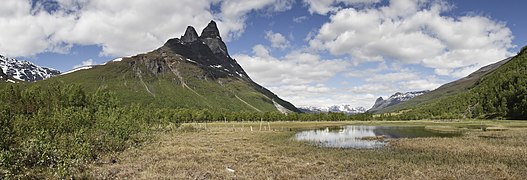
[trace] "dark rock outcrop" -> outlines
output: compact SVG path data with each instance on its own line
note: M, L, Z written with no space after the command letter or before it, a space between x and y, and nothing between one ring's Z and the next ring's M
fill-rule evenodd
M213 53L217 55L221 55L229 57L229 55L225 43L223 42L216 24L213 20L207 26L202 32L200 39L211 49Z
M8 76L4 73L2 69L0 69L0 80L7 80L8 78Z
M180 39L176 38L168 40L162 48L166 48L175 53L181 55L186 58L191 62L194 62L201 66L211 68L216 73L211 73L216 77L223 77L224 75L236 77L239 77L246 80L251 81L247 74L237 62L229 56L227 48L220 35L219 31L215 22L211 21L203 30L201 36L198 36L195 30L192 26L187 27L185 34Z
M181 37L181 42L187 44L192 43L197 41L199 37L198 36L196 31L193 26L188 26L186 30L184 35L182 36Z

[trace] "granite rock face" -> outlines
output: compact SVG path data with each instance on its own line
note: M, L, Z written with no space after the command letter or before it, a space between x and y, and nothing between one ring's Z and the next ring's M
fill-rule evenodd
M228 53L227 48L224 42L223 42L216 24L213 20L207 26L202 32L200 38L200 40L204 42L211 50L215 55L225 56L230 57Z
M197 41L199 37L196 31L193 26L188 26L186 30L184 35L182 36L181 37L181 42L185 44L187 44L192 43Z
M195 30L192 26L187 27L185 34L180 39L176 38L168 40L162 48L166 48L175 53L181 55L190 61L202 66L203 66L215 69L210 73L216 77L220 77L223 75L239 77L248 81L251 81L246 73L236 61L229 56L227 48L220 35L219 31L215 22L211 21L203 30L201 36L198 36Z

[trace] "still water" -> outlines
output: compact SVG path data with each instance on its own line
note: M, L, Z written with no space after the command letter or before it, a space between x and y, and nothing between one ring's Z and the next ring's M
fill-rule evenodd
M410 127L388 126L345 126L343 127L336 127L305 131L297 133L295 136L296 140L312 142L322 147L349 148L362 148L366 149L371 148L377 148L385 146L387 144L386 139L406 138L429 137L449 137L458 136L461 134L455 133L441 133L425 129L425 127Z

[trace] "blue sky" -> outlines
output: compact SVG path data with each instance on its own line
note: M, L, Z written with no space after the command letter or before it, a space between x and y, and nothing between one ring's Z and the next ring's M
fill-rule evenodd
M297 106L325 106L339 104L347 104L369 108L378 96L385 97L397 92L433 89L444 83L460 78L481 67L515 54L521 47L527 44L527 25L522 17L526 15L522 7L527 7L527 2L518 0L504 2L495 0L476 1L428 0L248 0L159 0L154 2L143 0L35 0L29 1L7 0L0 9L0 54L30 61L36 64L65 71L81 65L100 64L115 58L147 52L160 46L169 38L181 36L187 25L192 25L200 32L212 18L217 22L230 53L244 68L251 78Z

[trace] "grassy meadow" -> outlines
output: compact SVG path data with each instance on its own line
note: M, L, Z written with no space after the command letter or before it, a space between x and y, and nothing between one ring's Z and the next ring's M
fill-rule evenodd
M265 122L185 124L176 130L156 134L154 139L139 147L133 147L117 154L111 154L88 166L87 170L76 176L80 178L156 179L175 178L190 179L524 179L527 174L527 122L519 121L415 121L393 122L378 121L360 122L351 121L345 122ZM389 140L389 147L377 149L355 149L321 148L309 143L294 140L294 135L301 130L353 124L362 125L423 126L440 131L463 131L463 136L451 138L422 138ZM487 127L484 131L480 126Z

